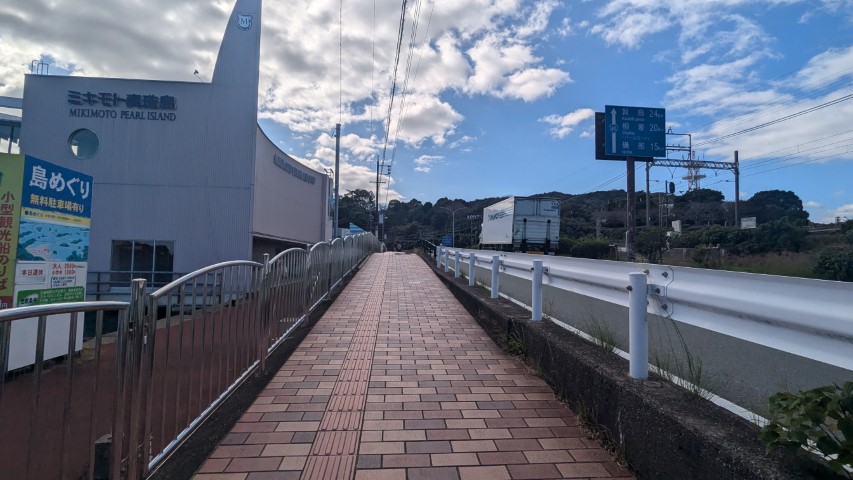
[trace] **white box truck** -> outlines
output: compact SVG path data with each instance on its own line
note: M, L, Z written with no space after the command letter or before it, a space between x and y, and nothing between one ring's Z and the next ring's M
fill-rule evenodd
M559 238L560 208L560 200L553 198L511 197L484 208L480 244L481 249L551 254L556 252Z

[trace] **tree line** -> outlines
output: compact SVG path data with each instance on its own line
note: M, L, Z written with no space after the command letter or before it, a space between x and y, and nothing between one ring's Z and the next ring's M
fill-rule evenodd
M801 199L792 191L776 190L761 191L738 204L739 218L756 217L756 229L742 229L735 225L735 205L720 192L712 189L697 189L680 194L652 194L647 200L644 192L637 192L637 228L636 249L650 262L659 261L666 248L693 248L696 264L711 266L707 259L717 250L721 249L733 255L753 255L774 252L798 252L812 248L808 241L809 214L804 210ZM468 200L443 197L433 202L391 200L383 212L384 220L381 232L386 242L410 246L422 239L437 243L445 236L455 231L456 246L477 248L479 241L483 209L507 197L496 197ZM532 196L561 199L559 254L590 258L613 258L613 245L625 243L627 194L625 190L610 190L574 195L553 191ZM340 198L339 227L346 228L352 223L368 231L376 231L378 221L374 194L367 189L350 190ZM830 244L817 277L839 280L853 279L853 221L840 226L840 244ZM682 235L671 234L673 220L681 220Z

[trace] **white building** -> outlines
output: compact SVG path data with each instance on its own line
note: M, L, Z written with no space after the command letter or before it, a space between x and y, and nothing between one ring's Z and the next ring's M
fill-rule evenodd
M238 0L229 20L210 83L35 75L28 75L25 82L20 139L21 153L94 176L89 272L129 272L123 275L112 274L112 281L128 281L131 275L161 283L172 278L172 272L186 273L217 262L262 257L263 252L273 254L293 246L304 246L332 238L331 178L300 163L276 147L260 129L257 122L258 82L261 29L261 0Z

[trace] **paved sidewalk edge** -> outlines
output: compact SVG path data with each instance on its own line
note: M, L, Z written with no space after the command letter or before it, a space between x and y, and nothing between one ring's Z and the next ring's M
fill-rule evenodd
M148 478L154 480L187 479L191 478L265 388L315 325L358 272L363 262L331 292L331 299L320 303L299 326L295 328L291 334L266 360L267 373L252 376L236 389L184 443Z
M530 312L505 299L492 300L487 288L467 286L467 278L456 279L436 268L433 258L420 254L425 262L497 343L505 348L509 338L516 348L522 343L525 361L544 378L577 414L581 409L588 420L594 422L624 456L638 479L651 478L732 479L842 479L818 461L777 452L767 455L757 435L757 427L743 419L658 377L645 382L629 379L627 361L596 346L548 321L534 322L529 320Z

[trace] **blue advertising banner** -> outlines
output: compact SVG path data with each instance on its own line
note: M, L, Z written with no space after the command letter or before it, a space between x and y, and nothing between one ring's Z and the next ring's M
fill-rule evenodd
M93 177L29 156L25 156L25 163L22 203L23 210L29 208L59 214L63 216L70 215L87 219L91 218L92 193Z

